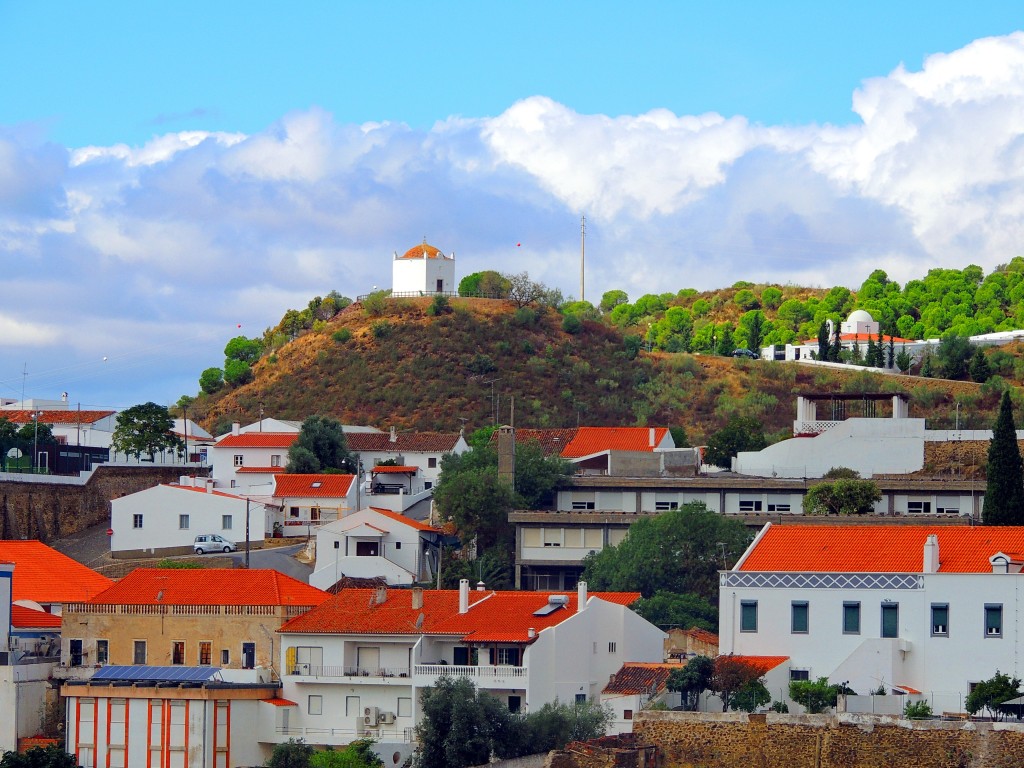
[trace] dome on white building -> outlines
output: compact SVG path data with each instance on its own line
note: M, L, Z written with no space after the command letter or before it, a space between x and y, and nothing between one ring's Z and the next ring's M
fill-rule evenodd
M851 324L858 323L870 323L874 322L873 318L870 313L862 309L858 309L850 313L846 322Z

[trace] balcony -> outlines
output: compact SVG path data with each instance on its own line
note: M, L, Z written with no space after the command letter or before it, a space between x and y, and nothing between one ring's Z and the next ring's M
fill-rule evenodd
M410 671L408 667L386 668L366 668L355 666L318 666L298 663L288 673L298 677L319 679L324 678L343 679L349 682L378 682L382 679L389 678L410 678Z
M415 727L382 726L370 729L362 725L346 728L285 727L278 725L271 731L263 731L259 741L266 743L284 743L291 739L303 739L306 743L318 745L343 746L350 744L353 740L370 738L378 742L416 744Z
M445 675L452 677L467 677L479 687L509 689L525 689L529 668L505 665L493 666L470 666L439 664L423 664L414 666L415 682L417 686L433 685L437 677Z

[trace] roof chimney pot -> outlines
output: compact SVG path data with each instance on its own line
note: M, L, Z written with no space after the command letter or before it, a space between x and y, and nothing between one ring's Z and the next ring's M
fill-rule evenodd
M423 589L419 587L414 587L411 591L411 606L413 610L419 610L423 608Z
M239 422L232 422L231 433L234 436L238 436L240 433L240 428L241 426Z
M469 579L460 579L459 586L459 613L464 614L468 613L469 607Z
M922 573L937 573L940 565L939 554L939 542L936 534L930 534L926 539L924 546L923 557L923 564Z

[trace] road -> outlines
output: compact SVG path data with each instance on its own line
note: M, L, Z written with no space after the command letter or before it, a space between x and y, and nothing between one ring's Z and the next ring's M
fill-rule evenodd
M301 543L284 547L275 547L264 549L252 549L250 553L250 569L274 569L307 584L314 567L296 560L295 555L306 546L304 539ZM241 550L228 556L234 563L236 567L244 567L245 559L244 542L240 543Z

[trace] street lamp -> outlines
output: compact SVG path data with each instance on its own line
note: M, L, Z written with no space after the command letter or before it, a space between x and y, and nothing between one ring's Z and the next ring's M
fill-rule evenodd
M34 474L37 469L37 462L38 454L37 450L38 440L38 421L42 414L42 411L36 411L32 413L32 417L34 424L34 433L33 448L32 465Z

